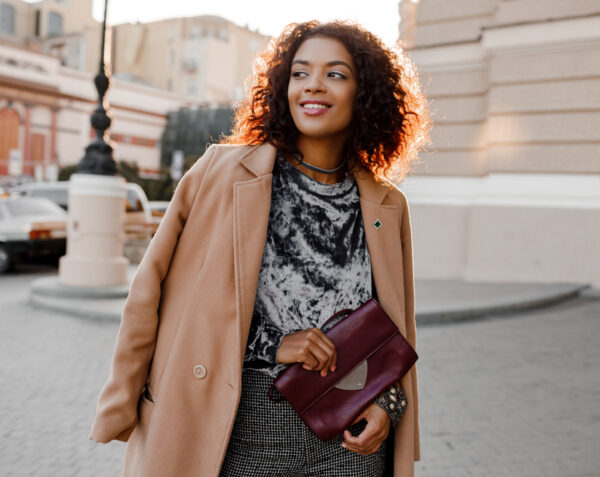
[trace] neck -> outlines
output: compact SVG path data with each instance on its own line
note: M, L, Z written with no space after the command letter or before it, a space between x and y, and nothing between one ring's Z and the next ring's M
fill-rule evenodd
M314 140L302 137L297 141L297 147L305 161L314 166L324 169L333 169L339 165L344 159L342 156L343 147L344 143L342 141L324 140ZM293 164L307 175L320 182L327 184L331 184L339 182L343 180L346 174L346 169L344 168L332 174L321 173L307 168L301 165Z

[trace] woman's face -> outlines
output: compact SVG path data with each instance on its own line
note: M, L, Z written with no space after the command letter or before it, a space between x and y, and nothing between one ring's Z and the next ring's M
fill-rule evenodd
M320 36L307 39L300 46L293 60L288 88L288 100L292 117L297 128L302 136L315 139L336 139L345 140L352 117L357 87L355 67L352 57L340 41L327 37Z

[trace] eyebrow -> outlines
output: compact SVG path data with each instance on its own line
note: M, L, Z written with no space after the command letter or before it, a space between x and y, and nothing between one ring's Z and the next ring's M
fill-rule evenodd
M328 66L334 66L341 65L346 66L349 70L353 72L353 68L347 63L341 60L335 60L330 62L329 62L325 65ZM297 63L305 65L310 65L309 61L305 60L303 60L297 59L299 60L294 60L292 64L293 65Z

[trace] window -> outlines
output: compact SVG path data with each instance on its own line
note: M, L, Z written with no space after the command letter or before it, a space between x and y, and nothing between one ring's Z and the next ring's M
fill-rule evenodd
M11 35L15 35L15 9L13 6L6 4L0 4L0 34Z
M49 12L48 17L48 31L47 36L53 36L62 35L63 31L63 18L60 14L53 12Z
M192 29L192 35L191 33L192 38L198 38L202 37L203 33L203 29L201 25L194 25Z
M173 66L175 62L175 55L173 51L169 51L168 54L167 61L167 65L169 66Z
M197 93L197 81L195 78L193 79L188 80L187 87L187 94L191 96L195 96Z
M51 214L65 216L65 211L55 204L50 201L43 200L36 198L19 198L15 200L6 202L5 205L10 215L14 217L23 216L30 216Z
M228 40L228 31L226 27L225 27L218 29L218 38L223 41L227 42Z
M36 10L35 15L35 36L38 37L40 36L41 15L41 14L40 10Z

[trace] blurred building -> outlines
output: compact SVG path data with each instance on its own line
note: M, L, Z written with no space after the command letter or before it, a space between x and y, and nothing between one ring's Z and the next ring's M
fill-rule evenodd
M64 66L58 58L15 47L0 45L0 176L8 174L10 159L19 164L23 174L40 178L53 176L56 167L78 163L94 132L90 124L90 117L97 105L97 95L93 82L93 74ZM115 159L136 162L142 171L155 172L160 168L160 140L166 124L167 112L195 103L193 98L156 88L114 79L107 95L111 108L112 124L109 137L115 144Z
M93 134L89 118L97 103L92 77L97 73L102 26L92 18L92 0L44 0L34 3L17 0L0 0L0 176L8 175L11 161L23 174L39 178L55 176L56 167L77 163ZM169 112L201 104L229 106L243 97L245 79L250 75L252 58L267 43L267 37L218 17L202 16L172 19L146 24L122 24L109 29L107 37L107 52L112 52L113 83L108 93L113 122L109 135L115 144L115 159L135 162L143 172L156 172L160 166L160 143Z
M148 23L123 24L112 27L113 43L113 71L117 77L136 78L159 88L195 97L205 103L228 105L243 98L245 81L251 72L252 62L258 50L265 47L269 38L257 32L237 25L221 17L205 15L201 16L169 19Z
M416 273L421 277L495 281L576 281L600 285L600 6L599 0L404 0L400 2L400 38L417 65L434 113L433 145L404 187L412 204L415 235Z
M101 25L92 18L92 0L43 0L33 3L28 3L22 0L0 0L0 45L7 45L57 57L62 65L79 70L93 72L97 70L100 46L100 35Z

